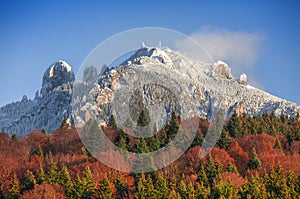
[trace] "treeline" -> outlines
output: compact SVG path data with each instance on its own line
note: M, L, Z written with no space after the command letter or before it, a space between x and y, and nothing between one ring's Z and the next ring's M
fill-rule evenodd
M299 117L295 118L283 116L278 118L272 113L259 116L249 117L245 115L238 117L236 113L225 123L219 140L208 156L202 159L199 157L200 147L206 134L209 124L207 120L199 119L199 126L194 141L189 149L182 157L165 168L154 172L138 174L119 172L104 165L91 156L82 143L75 128L69 126L65 123L58 129L50 135L40 132L31 132L26 136L10 137L5 133L0 133L0 198L300 198L300 126ZM184 122L179 116L172 114L172 119L154 136L150 138L138 139L132 137L117 127L113 117L110 119L109 126L103 129L104 131L115 144L125 150L142 153L156 150L165 145L176 135L180 124ZM126 157L113 150L105 158L117 157L122 164L126 164ZM138 121L140 126L146 125L147 121L142 114Z

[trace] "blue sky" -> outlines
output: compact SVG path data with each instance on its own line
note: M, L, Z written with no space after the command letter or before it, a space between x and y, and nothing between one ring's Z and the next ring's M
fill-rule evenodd
M91 50L102 41L114 34L134 28L150 26L170 28L195 37L206 44L213 53L215 59L222 59L232 66L234 73L238 74L243 71L247 73L252 84L282 98L295 102L300 105L299 79L300 71L300 64L299 60L300 54L300 4L296 1L248 1L252 4L242 1L183 1L179 3L175 1L51 1L40 1L36 0L18 1L0 1L0 65L1 69L0 88L1 95L0 100L0 106L10 102L20 100L24 94L32 98L36 90L40 89L42 82L42 75L49 65L59 59L66 60L73 68L76 74L81 63ZM234 44L232 48L228 48L228 41ZM222 48L226 53L219 53ZM212 39L210 35L216 35ZM208 42L213 40L213 44Z

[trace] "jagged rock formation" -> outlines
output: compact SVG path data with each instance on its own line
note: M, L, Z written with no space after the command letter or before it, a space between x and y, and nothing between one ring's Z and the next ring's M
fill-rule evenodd
M34 99L32 100L25 96L22 99L22 101L10 103L0 108L0 131L9 133L10 134L16 133L18 136L29 132L35 129L40 130L44 127L48 133L50 133L60 126L64 115L69 118L71 111L71 104L72 84L75 79L74 73L66 62L62 61L59 61L52 64L45 72L43 78L42 86L40 94L37 92Z
M208 63L192 60L183 54L167 48L152 48L143 46L120 65L113 68L104 67L98 75L96 68L92 66L85 68L82 80L74 83L74 75L69 65L63 61L56 62L47 69L43 77L41 92L37 92L33 100L25 96L18 102L11 103L0 108L0 131L21 135L35 129L46 128L48 134L60 126L64 115L80 126L84 125L90 118L98 118L101 125L105 125L112 113L116 116L118 124L135 122L142 108L152 119L151 127L160 126L166 121L161 119L169 119L173 110L184 119L197 116L205 118L210 118L212 114L212 107L218 106L229 115L235 110L240 114L254 115L273 112L278 116L282 113L294 117L300 109L296 104L271 95L248 84L246 76L242 74L238 81L233 78L230 67L225 62ZM133 121L128 121L128 113Z
M240 84L247 86L248 82L247 79L247 75L244 73L240 75L240 79L239 80Z
M179 52L173 51L167 48L161 49L142 46L142 48L138 50L123 63L113 69L106 70L105 73L101 74L97 83L90 87L90 91L85 91L84 96L76 96L74 100L74 104L81 103L75 110L75 121L79 124L83 124L91 117L100 119L102 124L109 119L110 114L114 114L121 125L129 119L122 116L131 111L139 115L141 109L146 109L159 126L165 122L160 120L163 118L169 118L172 111L181 114L182 118L188 118L196 116L210 118L212 113L212 107L220 103L223 110L229 115L236 109L238 114L257 115L273 111L278 117L281 113L295 117L297 110L296 104L271 95L263 91L248 85L246 75L242 75L240 80L235 80L232 75L230 67L225 63L221 61L213 64L196 61L189 58ZM139 105L129 107L132 100ZM132 122L136 122L136 118L131 115ZM83 103L82 99L90 99ZM83 83L76 85L82 87Z

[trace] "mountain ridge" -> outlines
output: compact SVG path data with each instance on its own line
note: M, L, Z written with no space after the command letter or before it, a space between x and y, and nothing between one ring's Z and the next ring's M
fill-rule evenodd
M293 103L277 97L247 84L247 77L244 73L236 80L231 73L231 69L225 62L208 63L192 60L180 52L165 48L155 48L143 46L118 66L104 70L103 74L98 74L96 68L89 66L85 68L83 80L74 83L75 77L71 67L64 61L60 60L50 65L43 75L42 87L32 100L25 96L21 101L8 104L0 108L0 130L12 134L22 135L32 130L45 128L49 134L60 126L64 116L70 118L74 124L84 123L91 117L97 117L102 125L107 123L109 116L117 113L112 111L114 106L119 105L120 101L116 101L116 97L123 98L118 92L123 89L136 90L140 92L143 102L151 112L153 104L160 109L155 110L157 114L156 119L168 119L172 111L180 109L186 118L196 116L210 119L211 110L215 100L222 100L221 108L229 114L234 110L238 110L242 114L253 115L274 112L277 117L282 114L293 116L300 112L300 107ZM78 99L74 98L74 86L80 86L85 90ZM164 94L167 87L177 96L172 99ZM160 86L147 85L141 88L141 83L158 82ZM127 119L121 116L122 112L116 117L122 122ZM163 102L157 103L159 95L164 97ZM125 108L120 104L120 109Z

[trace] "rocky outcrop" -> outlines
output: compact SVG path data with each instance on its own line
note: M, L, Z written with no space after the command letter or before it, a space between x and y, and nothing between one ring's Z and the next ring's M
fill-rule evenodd
M103 67L99 74L95 67L83 68L81 80L74 82L74 74L70 66L64 61L55 62L46 71L43 77L41 92L36 92L34 99L32 100L25 96L18 102L11 103L0 108L0 130L11 134L15 133L19 135L24 134L32 130L45 128L48 134L60 126L64 115L71 119L71 123L82 126L91 118L97 118L100 126L106 126L111 114L115 115L117 124L134 123L143 108L151 119L150 123L152 127L158 128L170 118L173 111L181 115L182 119L194 117L211 118L213 109L220 108L229 115L235 110L240 115L245 113L250 116L273 112L279 117L281 113L291 116L296 116L300 109L296 104L271 95L261 90L248 85L246 76L242 74L239 80L233 79L230 68L226 63L219 61L214 64L197 61L191 59L185 55L167 48L162 49L145 47L145 45L120 65L114 68ZM128 118L133 119L128 123Z
M244 72L242 75L241 73L239 80L240 84L247 86L248 85L247 76Z
M213 66L212 75L211 73L212 77L218 77L226 79L232 79L233 77L231 73L231 68L225 63L221 61L216 62Z
M182 119L196 117L211 118L213 107L220 104L220 108L229 115L236 111L239 115L246 114L252 116L262 114L265 112L271 113L272 111L278 116L282 113L292 116L296 116L296 104L273 96L263 91L248 85L246 75L243 74L239 80L234 80L230 68L226 63L219 61L215 64L211 64L195 61L178 52L167 49L149 48L144 46L119 66L112 69L107 70L101 75L94 88L84 93L84 99L92 99L81 104L73 113L77 119L75 122L83 124L86 116L84 113L88 112L100 121L108 121L111 114L115 115L118 125L127 122L129 113L133 123L136 121L141 109L145 109L152 119L157 121L151 121L153 126L160 126L164 123L164 119L168 119L173 111L181 115ZM80 97L73 103L76 104L80 101Z
M64 115L70 118L71 112L71 107L72 85L75 78L74 74L70 66L64 61L59 61L54 63L48 68L44 74L41 91L36 93L34 99L32 100L25 96L23 97L21 101L12 103L0 108L0 131L9 133L10 134L16 133L18 136L29 132L35 129L40 130L45 127L47 133L52 133L55 129L60 127Z

